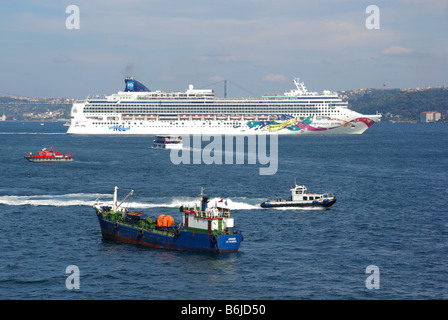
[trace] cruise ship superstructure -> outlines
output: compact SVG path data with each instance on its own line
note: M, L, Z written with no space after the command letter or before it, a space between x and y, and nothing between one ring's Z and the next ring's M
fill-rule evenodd
M361 134L375 122L380 121L381 115L364 115L348 109L347 102L342 101L335 92L325 90L321 93L309 92L299 78L293 79L296 89L288 91L281 95L267 95L256 98L217 98L212 89L195 89L192 85L184 92L151 91L137 80L127 77L125 81L125 90L103 97L91 97L73 104L71 111L71 124L67 132L71 134L128 135L161 135L204 134L208 135L293 134Z

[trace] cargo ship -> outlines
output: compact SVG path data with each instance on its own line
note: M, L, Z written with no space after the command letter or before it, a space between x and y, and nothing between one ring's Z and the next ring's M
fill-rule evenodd
M59 152L55 152L54 147L50 147L48 148L44 148L36 154L33 155L31 151L29 155L25 156L25 160L26 159L30 162L49 163L66 162L70 162L74 161L74 156L72 156L69 151L69 153L64 155Z
M90 96L73 104L71 111L71 123L67 133L72 134L125 135L180 135L195 134L218 135L251 135L256 134L303 135L361 134L381 118L380 114L370 115L363 115L348 108L348 102L341 100L336 92L325 90L321 93L308 91L303 81L297 78L293 80L296 89L286 91L282 94L270 94L252 98L218 98L212 89L196 89L191 84L186 91L168 92L161 90L152 91L134 78L129 77L125 79L125 89L115 94L103 96Z
M201 188L199 203L191 205L184 205L179 208L182 213L182 222L177 225L171 215L161 214L156 218L142 212L128 210L123 203L133 195L133 189L119 204L117 197L118 187L114 187L113 203L102 202L97 199L93 205L97 215L103 239L146 246L148 247L179 250L191 250L221 253L238 251L243 238L241 231L234 229L234 219L231 215L230 209L217 203L213 206L209 206L210 201Z

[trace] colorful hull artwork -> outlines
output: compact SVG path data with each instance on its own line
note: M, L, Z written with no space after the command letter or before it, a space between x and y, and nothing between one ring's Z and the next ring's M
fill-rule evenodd
M368 118L357 118L350 121L346 121L341 119L326 117L319 117L311 116L301 121L290 115L278 115L276 120L249 121L246 124L249 130L270 133L272 132L285 133L284 131L288 131L296 133L314 132L316 133L338 129L342 129L345 133L349 129L355 129L358 125L363 124L362 132L374 124L376 122Z

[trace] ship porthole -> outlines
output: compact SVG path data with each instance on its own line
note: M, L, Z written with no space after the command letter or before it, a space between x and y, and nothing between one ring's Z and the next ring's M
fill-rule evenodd
M210 240L214 243L216 243L218 239L217 235L213 235L212 239Z

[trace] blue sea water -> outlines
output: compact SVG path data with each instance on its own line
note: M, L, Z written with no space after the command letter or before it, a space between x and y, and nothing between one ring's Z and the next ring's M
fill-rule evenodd
M444 124L376 124L360 136L279 137L278 172L273 176L259 175L261 164L217 165L171 163L169 151L149 149L153 137L107 137L66 135L62 123L36 123L2 122L0 129L0 299L96 299L205 300L380 299L448 299L448 126ZM91 206L96 198L110 199L115 184L120 187L120 197L124 197L130 188L136 190L129 205L152 215L171 214L178 223L181 218L178 208L180 204L195 201L202 185L213 200L228 199L238 229L244 232L244 241L237 253L217 254L164 250L103 241L96 215ZM328 210L261 209L258 204L273 196L287 197L294 180L307 186L310 192L333 192L339 200ZM46 146L54 146L63 153L71 152L75 157L74 163L44 164L29 163L23 157L30 152L36 152ZM66 267L76 265L80 273L80 288L68 290ZM372 265L377 267L376 289L368 289L370 272L365 269Z

